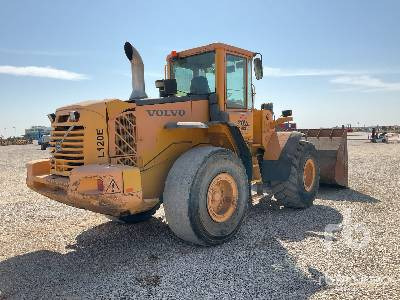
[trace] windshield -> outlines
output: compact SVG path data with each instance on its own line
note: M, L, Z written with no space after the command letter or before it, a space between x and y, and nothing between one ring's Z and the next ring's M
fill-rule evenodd
M176 78L177 84L178 96L183 96L193 94L199 95L212 93L215 92L215 52L209 52L182 58L179 58L172 62L171 73L171 79Z

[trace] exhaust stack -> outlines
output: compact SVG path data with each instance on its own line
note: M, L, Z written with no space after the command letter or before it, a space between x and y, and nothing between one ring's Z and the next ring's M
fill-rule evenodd
M132 80L132 92L129 100L143 99L148 97L145 91L144 72L144 65L141 57L138 51L127 41L124 45L124 50L127 57L131 64Z

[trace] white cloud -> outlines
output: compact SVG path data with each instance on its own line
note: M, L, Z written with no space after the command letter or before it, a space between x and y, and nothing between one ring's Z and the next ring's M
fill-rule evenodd
M57 79L66 80L81 80L90 79L86 75L55 68L49 67L44 67L30 66L20 67L14 66L4 65L0 67L0 74L5 74L19 76L24 76L41 77Z
M82 54L82 52L72 51L55 51L35 50L28 50L12 49L0 48L0 53L10 54L19 55L27 55L48 56L76 56Z
M359 76L341 76L330 80L331 83L346 85L355 88L361 89L365 91L400 91L400 82L386 82L381 79L367 75L361 75Z
M335 69L286 69L270 67L264 67L264 75L271 77L295 77L318 76L329 76L348 75L352 75L364 73L366 71L345 70Z
M360 70L325 69L289 69L269 67L264 67L264 76L269 77L331 77L330 83L346 86L342 91L356 90L361 91L400 91L400 82L387 82L379 78L373 76L370 74L399 74L400 70L376 70L372 71Z

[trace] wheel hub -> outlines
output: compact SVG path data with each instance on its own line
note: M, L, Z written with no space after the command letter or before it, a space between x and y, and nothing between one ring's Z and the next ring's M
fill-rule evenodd
M208 189L207 198L207 206L208 212L210 216L214 221L219 223L227 221L231 217L235 211L237 206L238 194L238 190L237 185L233 177L227 173L221 173L214 178L211 182Z
M312 189L314 185L315 178L316 172L315 164L313 160L311 159L307 159L307 160L305 163L303 171L303 179L304 187L307 192L310 192Z

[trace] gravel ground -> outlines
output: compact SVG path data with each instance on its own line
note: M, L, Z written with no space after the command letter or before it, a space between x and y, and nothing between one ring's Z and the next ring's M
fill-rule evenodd
M162 207L150 221L134 225L125 225L112 222L101 215L69 207L47 199L29 190L25 185L25 162L48 156L35 145L0 147L0 299L61 298L230 298L334 299L375 298L400 299L399 217L400 201L400 144L375 144L351 140L349 146L350 189L321 188L314 207L306 210L276 209L266 199L255 199L245 223L235 239L223 245L207 248L188 245L174 237L165 222Z

